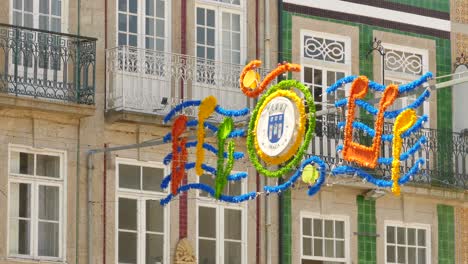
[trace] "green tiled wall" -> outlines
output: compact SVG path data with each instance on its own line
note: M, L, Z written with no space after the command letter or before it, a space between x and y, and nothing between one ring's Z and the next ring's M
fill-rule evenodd
M448 0L386 0L384 1L391 2L400 3L402 4L409 5L417 7L435 10L445 12L449 12L450 8L450 1Z
M375 201L371 200L367 200L362 196L357 196L358 216L358 233L360 233L358 237L358 264L372 264L376 263L376 237L368 234L375 234L376 232Z
M455 244L454 221L454 209L452 206L444 205L437 205L438 221L438 264L455 264Z

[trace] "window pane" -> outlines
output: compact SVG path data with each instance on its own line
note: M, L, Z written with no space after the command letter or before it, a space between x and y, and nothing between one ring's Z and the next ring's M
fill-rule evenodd
M421 229L418 229L418 245L420 246L424 246L427 244L425 243L426 239L425 237L426 233L425 230Z
M314 239L313 246L314 250L313 254L315 255L313 256L323 256L323 240L321 239Z
M335 238L343 238L344 240L344 222L342 221L335 221Z
M165 1L163 0L156 0L156 16L160 18L164 18L165 16Z
M59 187L53 186L48 186L40 185L39 188L39 219L44 220L50 220L59 221L59 207L60 209L59 201Z
M127 45L127 35L125 34L119 33L118 42L119 45Z
M207 26L211 27L215 27L215 21L214 10L206 10L207 17L206 22L207 20Z
M138 43L137 40L137 36L135 35L129 35L129 40L128 42L129 46L137 47Z
M123 164L119 164L119 186L120 188L124 188L135 189L140 190L140 167L138 166L129 165Z
M39 154L37 156L37 163L36 174L40 176L44 176L58 178L60 177L60 157L56 156L43 155Z
M197 8L197 25L205 25L205 9L201 8Z
M312 235L311 228L311 219L307 218L303 218L303 223L302 227L303 229L302 228L303 235L311 236Z
M397 250L397 257L398 255L397 259L399 263L405 263L406 261L406 252L405 247L398 247Z
M55 16L61 16L61 1L59 0L52 0L52 10L51 14Z
M207 29L206 32L207 35L206 40L206 44L212 46L214 46L215 40L215 33L214 29Z
M334 221L332 220L325 220L325 237L332 238L333 238L333 227Z
M11 183L10 188L10 217L30 218L31 202L31 185L24 183Z
M240 195L241 194L242 182L243 181L232 181L228 183L226 187L228 196L229 195L232 196Z
M45 30L49 30L49 17L47 16L39 16L39 29Z
M136 264L137 262L137 234L135 233L123 232L119 232L118 243L118 261L124 263L129 263Z
M57 18L51 18L51 26L50 30L56 32L61 32L61 20Z
M154 0L146 0L146 15L150 16L154 16Z
M119 216L119 228L122 229L133 230L137 230L137 200L133 199L121 198L119 198L118 212Z
M418 248L418 264L425 264L426 262L426 249L424 248Z
M129 15L129 26L128 31L132 33L137 33L137 16L135 16L131 15L130 17Z
M199 257L199 262L197 263L210 264L216 264L216 255L217 257L216 250L216 241L212 240L209 240L199 239L199 253L198 251Z
M165 35L164 21L162 20L156 20L156 36L160 37L164 37Z
M146 264L164 263L163 262L163 255L164 243L164 239L163 235L150 234L146 234Z
M24 0L24 11L31 12L33 12L33 0Z
M395 227L389 226L387 226L387 243L395 243Z
M232 30L235 31L240 31L240 15L236 14L232 14Z
M209 186L215 186L215 181L212 175L206 174L204 174L199 177L199 182L205 184ZM199 196L208 197L209 197L209 195L208 193L203 191L199 191Z
M126 11L127 9L127 0L119 0L119 10L122 11Z
M231 26L229 25L231 24L230 21L230 14L228 13L223 12L222 15L222 29L225 30L230 30Z
M304 237L303 240L303 255L311 256L312 254L312 240L313 239Z
M21 10L22 8L22 1L24 0L14 0L13 3L13 4L14 9L18 9Z
M340 258L344 258L345 256L345 251L344 246L345 248L345 242L343 241L336 241L335 244L335 252L336 256L334 257Z
M397 243L400 244L406 244L405 233L405 228L399 227L397 227Z
M30 230L30 220L25 220L11 219L9 227L9 250L10 254L20 254L27 255L31 254L30 249L30 239L31 235Z
M395 262L396 258L395 257L395 246L387 246L387 262L393 262L391 263Z
M133 13L137 13L138 6L137 3L138 5L138 0L129 0L129 12Z
M154 19L150 18L146 18L146 22L145 26L146 30L146 35L154 36L155 31L154 26Z
M314 236L322 237L323 236L322 233L322 220L320 219L314 219L313 222Z
M334 255L334 241L332 240L325 240L325 256L328 257L333 257Z
M240 242L225 242L224 249L224 263L227 264L240 264L242 263L242 259L241 244Z
M161 168L143 167L143 190L154 191L163 191L160 187L161 182L164 177L164 170L165 169Z
M163 232L164 230L164 210L163 208L157 200L146 200L146 229L147 231L158 232Z
M49 0L40 0L39 3L39 12L43 14L49 14Z
M408 263L417 263L416 260L416 248L410 247L408 249Z
M322 85L322 70L316 69L314 71L314 84L318 85Z
M207 50L206 59L210 60L214 60L215 59L215 55L214 48L207 48Z
M416 245L416 229L412 228L408 228L407 230L408 234L407 233L408 237L408 245Z
M38 254L42 256L59 257L59 224L57 223L43 222L39 222L38 239Z
M199 236L202 237L216 238L216 210L215 208L205 207L199 207L199 219L198 223L199 227Z
M34 174L34 154L19 152L11 152L11 166L11 171L12 173L16 173L32 175Z
M240 33L232 33L232 49L236 50L240 50Z
M197 43L200 44L204 44L205 42L205 32L204 28L201 27L197 27Z
M164 51L164 40L162 39L156 39L156 50L159 51Z
M233 209L225 209L224 212L224 221L225 221L224 225L225 239L241 240L242 238L242 211Z
M304 67L304 82L308 83L312 83L312 71L313 69L308 67Z

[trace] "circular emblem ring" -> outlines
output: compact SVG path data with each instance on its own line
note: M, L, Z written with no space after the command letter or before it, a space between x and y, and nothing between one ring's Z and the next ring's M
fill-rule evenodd
M255 121L255 126L253 130L255 134L254 142L257 153L262 160L269 164L276 165L285 162L295 155L301 144L304 135L306 118L305 117L305 107L301 98L294 92L287 90L278 90L268 96L259 109L258 115Z

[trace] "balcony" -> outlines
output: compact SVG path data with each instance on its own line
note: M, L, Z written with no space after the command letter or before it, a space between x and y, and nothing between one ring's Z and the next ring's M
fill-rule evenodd
M246 107L253 107L252 102L239 90L239 77L244 65L237 65L203 59L191 56L173 53L168 53L125 46L121 46L107 50L107 118L112 121L121 120L136 122L155 122L155 117L160 117L165 115L176 105L185 100L202 99L210 95L216 96L219 105L229 109L240 109ZM196 109L187 109L186 115L196 116ZM260 69L261 76L265 76L269 70ZM220 117L213 118L218 121Z
M96 39L67 34L53 32L4 24L0 24L0 104L18 104L23 107L33 104L45 109L60 109L64 105L94 105L95 97ZM92 107L80 107L86 110ZM73 112L77 109L68 109Z
M418 158L425 158L425 163L421 168L419 173L413 177L410 183L419 186L436 186L451 189L468 190L468 134L463 134L433 129L422 129L414 135L403 140L402 153L408 151L416 142L418 138L424 135L427 139L427 143L422 145L422 148L411 157L405 161L401 162L401 172L404 174L413 166ZM343 144L343 134L344 130L338 127L338 123L345 120L344 115L325 115L317 118L316 134L308 150L308 155L315 155L321 157L328 165L330 169L339 164L346 164L347 162L342 159L341 153L337 153L336 146ZM391 170L391 165L379 165L377 169L368 171L374 175L382 175L378 178L390 180ZM383 142L381 149L381 157L392 158L392 151L391 142ZM355 131L353 137L356 142L365 142L369 137L359 131ZM384 134L392 134L393 124L388 123L384 125ZM353 175L342 175L339 177L353 177Z

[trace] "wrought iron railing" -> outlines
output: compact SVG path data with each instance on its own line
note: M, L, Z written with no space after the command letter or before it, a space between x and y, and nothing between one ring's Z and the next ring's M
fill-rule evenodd
M408 151L423 134L427 139L427 143L423 144L420 150L407 160L401 162L401 172L404 173L414 166L417 159L421 158L425 158L425 164L421 166L418 174L414 176L411 182L419 185L423 184L427 185L468 190L468 134L463 134L440 130L423 128L412 136L404 139L403 142L402 153ZM346 164L341 154L336 151L336 147L343 144L343 129L338 126L339 122L345 121L344 115L324 115L317 118L316 135L313 140L308 151L308 155L315 155L319 156L328 164L330 169L339 164ZM379 165L377 169L373 171L369 170L372 174L384 179L390 179L391 171L391 165ZM392 153L391 142L383 142L381 149L381 157L392 158ZM352 134L355 141L362 142L367 136L362 131ZM392 134L393 124L387 122L384 126L383 134Z
M54 32L5 24L0 24L0 92L20 96L49 99L54 101L71 102L90 105L94 104L95 97L96 39L92 38Z
M159 115L167 113L173 106L184 100L201 99L213 94L217 99L219 105L229 109L238 109L253 106L253 102L240 92L239 85L239 77L244 65L232 64L198 58L193 56L143 49L126 46L120 46L107 50L107 110L120 110ZM261 76L265 76L269 70L260 69ZM196 114L196 109L190 111L189 115Z

